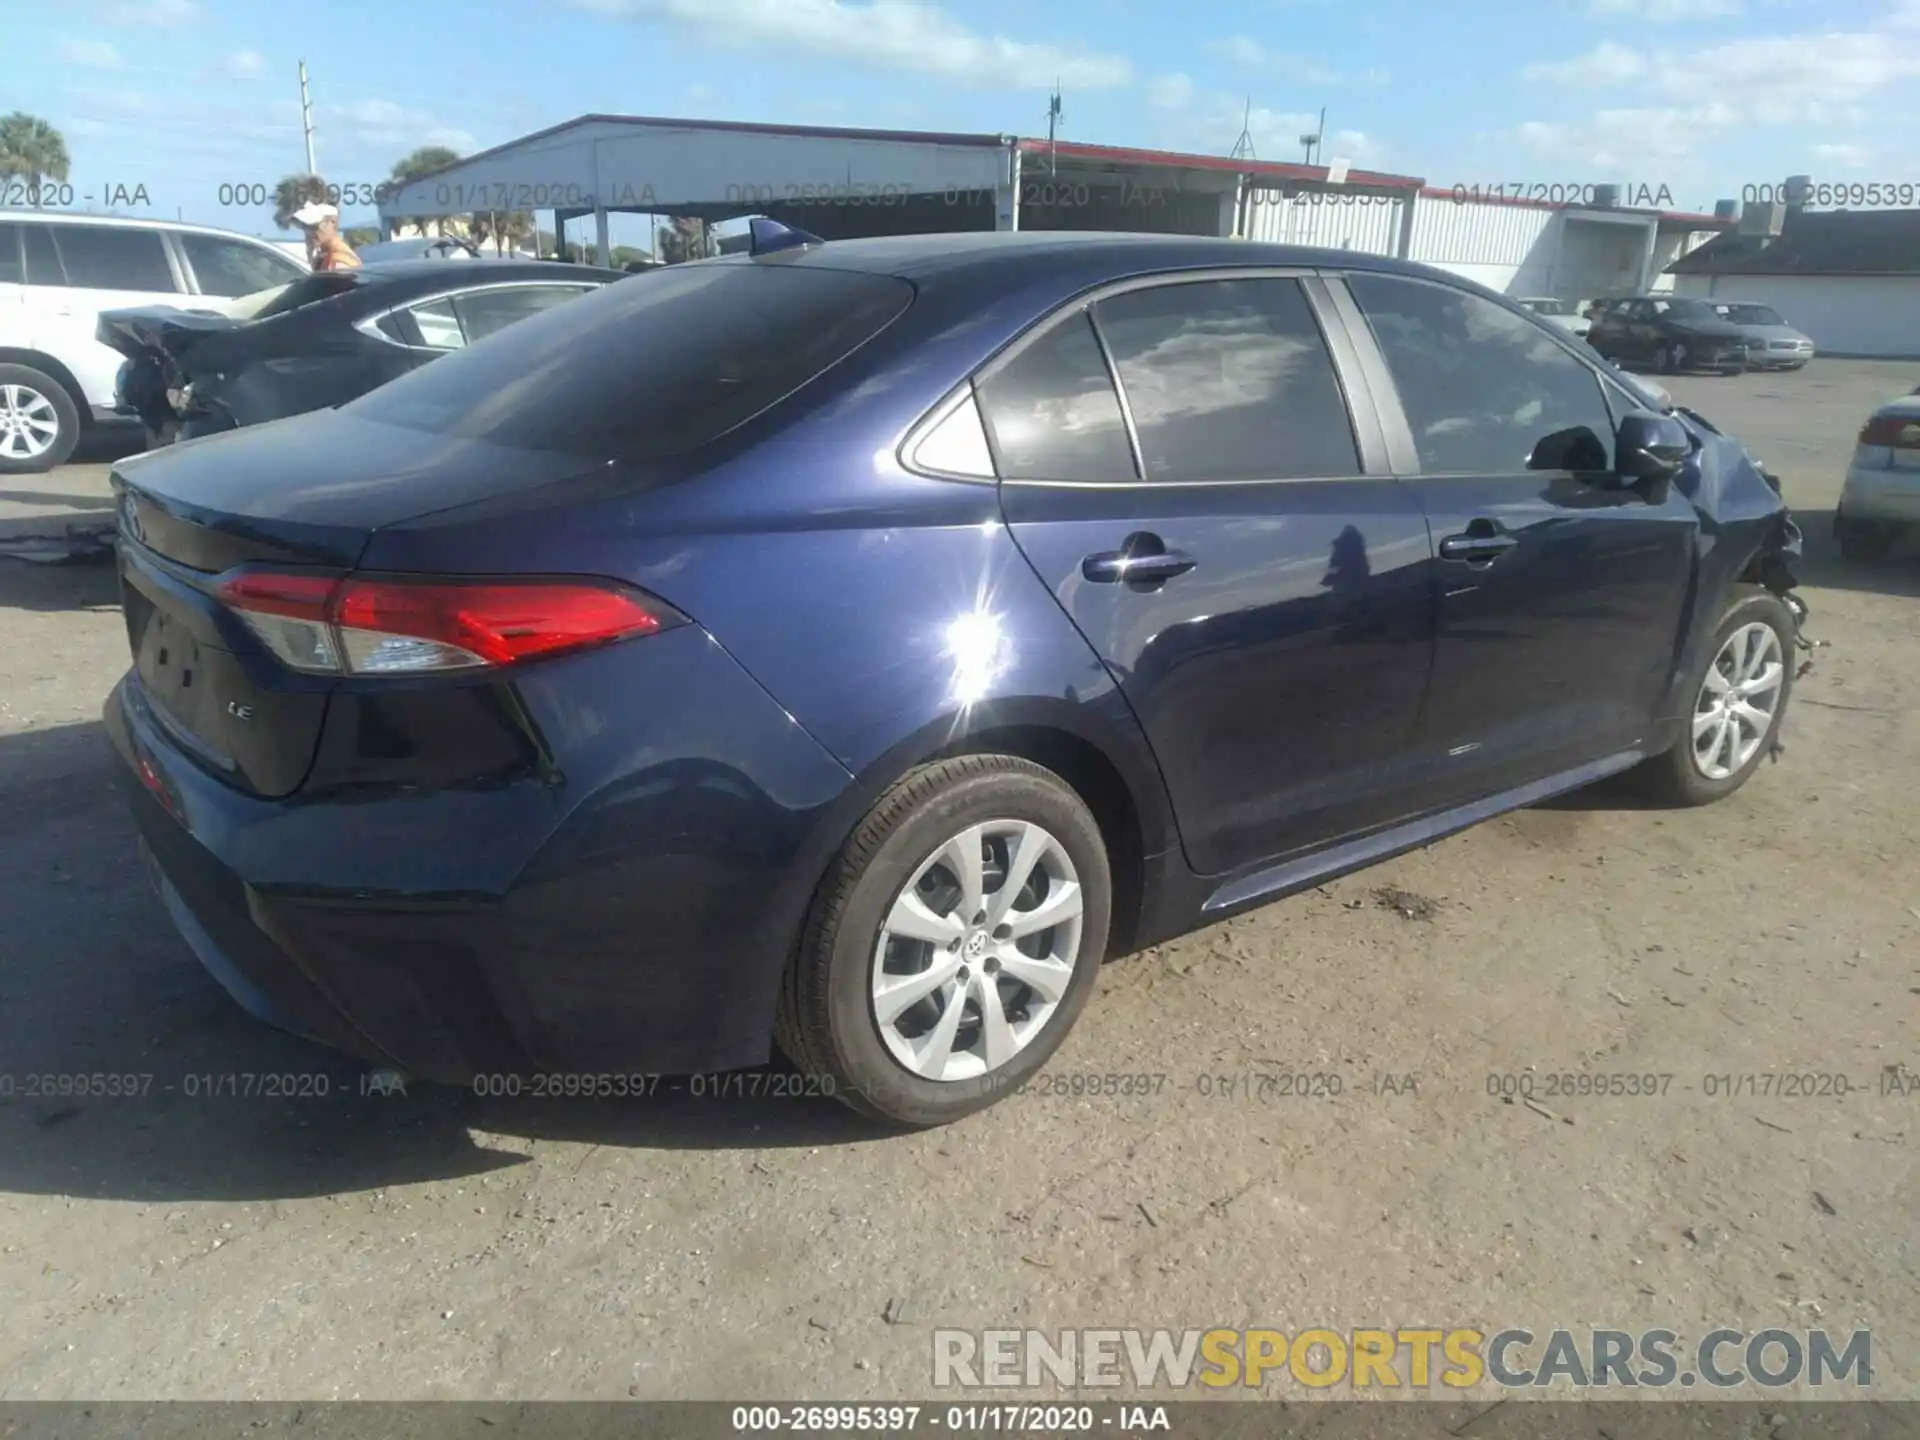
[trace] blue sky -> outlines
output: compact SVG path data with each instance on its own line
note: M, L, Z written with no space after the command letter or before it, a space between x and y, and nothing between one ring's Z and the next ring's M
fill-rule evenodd
M268 211L220 204L221 185L267 184L303 167L296 62L310 67L319 169L333 182L374 183L412 146L436 142L469 152L590 111L758 121L1045 134L1047 93L1056 74L1064 87L1065 137L1086 141L1227 153L1250 98L1255 151L1263 158L1299 158L1298 136L1326 106L1329 155L1447 185L1527 180L1667 186L1677 208L1698 209L1747 185L1807 172L1821 179L1920 182L1920 0L1469 0L1446 7L1409 0L1217 0L1205 6L1142 0L974 0L948 5L908 0L532 0L465 7L366 0L71 0L56 6L6 0L4 108L45 116L67 135L79 194L144 185L153 213L270 234Z

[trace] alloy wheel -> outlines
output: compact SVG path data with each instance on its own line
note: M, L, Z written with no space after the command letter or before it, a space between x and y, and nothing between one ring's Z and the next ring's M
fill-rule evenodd
M1785 678L1783 649L1778 633L1769 623L1753 622L1739 627L1726 639L1706 673L1695 704L1692 722L1692 751L1694 766L1704 778L1714 781L1727 779L1749 763L1769 732L1780 703Z
M922 1079L944 1082L973 1079L1001 1068L1042 1033L1066 995L1078 964L1085 906L1078 874L1062 842L1038 823L1008 819L970 825L924 858L895 897L883 921L872 962L871 1003L877 1030L895 1061Z
M17 384L0 385L0 458L12 460L35 460L51 450L59 436L59 418L52 401L33 387Z

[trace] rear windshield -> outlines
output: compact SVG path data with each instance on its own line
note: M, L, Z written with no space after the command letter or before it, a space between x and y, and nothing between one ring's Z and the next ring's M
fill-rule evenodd
M265 319L292 311L353 289L363 282L355 272L322 272L305 276L298 280L244 297L234 303L230 313L241 319Z
M772 264L714 262L669 267L606 285L590 295L532 316L497 337L442 358L352 403L348 411L363 419L513 447L627 459L652 459L686 453L719 437L790 394L870 339L907 308L915 292L905 281L886 276Z
M1734 304L1716 307L1721 315L1736 323L1762 325L1785 325L1784 320L1772 309L1763 305L1751 304Z

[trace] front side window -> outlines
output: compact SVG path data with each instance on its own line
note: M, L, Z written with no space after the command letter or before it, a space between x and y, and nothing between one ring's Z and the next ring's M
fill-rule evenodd
M68 286L85 288L174 294L178 289L161 236L157 231L90 224L67 224L51 228L65 269Z
M1477 296L1447 286L1389 276L1355 274L1347 283L1378 339L1397 389L1426 473L1508 474L1529 470L1605 471L1613 465L1613 428L1598 376L1561 346L1544 327Z
M1126 430L1110 374L1088 317L1081 313L1053 327L978 385L978 396L1000 477L1004 479L1097 482L1126 482L1137 478Z
M247 296L297 280L306 272L289 258L266 247L212 235L187 232L177 235L192 268L200 293L227 298Z
M1216 482L1351 475L1361 471L1346 404L1327 346L1297 280L1262 278L1180 283L1122 293L1098 304L1093 313L1118 370L1120 386L1136 427L1145 479L1158 482Z

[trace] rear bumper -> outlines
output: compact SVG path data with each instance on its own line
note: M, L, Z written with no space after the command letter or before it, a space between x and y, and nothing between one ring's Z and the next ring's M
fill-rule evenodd
M1850 468L1844 484L1838 508L1838 518L1847 523L1920 525L1920 468L1886 469Z
M652 718L598 716L634 728L610 751L576 750L565 781L549 776L455 792L366 792L276 801L248 797L205 771L174 744L148 711L136 677L123 678L104 706L106 729L123 762L117 769L176 926L212 975L257 1018L368 1060L452 1084L495 1073L682 1073L757 1064L769 1057L775 991L815 880L797 860L851 779L700 631L692 628L544 667L544 683L564 687L563 666L630 682L632 664L666 666L703 698ZM543 710L542 685L527 685L530 710Z

